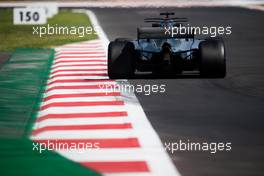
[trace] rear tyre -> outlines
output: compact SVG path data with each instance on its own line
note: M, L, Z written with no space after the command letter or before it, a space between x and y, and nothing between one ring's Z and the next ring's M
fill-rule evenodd
M200 58L200 66L199 71L200 69L200 75L203 77L224 78L226 75L226 66L225 49L223 41L220 39L209 39L204 41L203 41L199 44Z
M133 43L129 42L121 41L115 41L110 43L108 47L108 75L110 79L126 79L131 78L134 76L135 68L135 60L134 55L135 57L135 51Z

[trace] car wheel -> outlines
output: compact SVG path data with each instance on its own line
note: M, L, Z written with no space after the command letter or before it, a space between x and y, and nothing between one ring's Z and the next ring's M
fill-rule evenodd
M224 44L222 40L220 39L209 39L204 41L203 41L199 44L200 60L200 66L199 71L200 69L200 75L203 77L209 77L224 78L226 74L226 68L225 49Z
M131 78L134 76L135 68L135 60L134 55L135 57L135 51L133 43L129 42L121 41L115 41L110 43L108 47L108 74L109 78L114 79L126 79Z

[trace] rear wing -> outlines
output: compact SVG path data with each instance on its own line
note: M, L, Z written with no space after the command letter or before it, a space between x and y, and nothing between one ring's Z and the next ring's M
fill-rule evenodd
M194 34L173 34L172 36L171 31L167 31L165 28L155 27L140 27L142 28L137 28L137 38L140 39L156 39L173 38L194 38Z

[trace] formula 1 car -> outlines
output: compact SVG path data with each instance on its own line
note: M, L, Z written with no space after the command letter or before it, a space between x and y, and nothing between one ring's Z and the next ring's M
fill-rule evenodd
M152 27L142 27L137 29L137 40L132 40L124 38L118 38L108 44L108 74L111 79L124 79L133 78L135 74L135 71L140 72L151 72L155 75L174 75L181 74L185 71L199 71L201 77L212 77L223 78L226 74L226 70L225 47L222 39L218 37L198 39L195 37L194 32L172 35L170 29L175 29L181 25L186 25L187 18L182 18L170 17L175 14L167 12L165 13L160 13L160 15L165 17L159 18L146 18L144 21L152 23Z

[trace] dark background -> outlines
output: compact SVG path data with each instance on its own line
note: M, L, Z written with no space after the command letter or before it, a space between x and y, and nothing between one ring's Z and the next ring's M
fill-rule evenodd
M190 24L201 26L232 26L232 34L224 37L227 55L227 75L225 79L200 79L193 77L187 77L171 79L145 79L129 80L133 84L166 84L166 92L163 94L152 94L148 96L141 94L136 94L147 116L163 142L179 142L179 140L189 140L193 142L232 142L232 150L229 152L218 152L214 155L209 152L188 151L190 152L178 152L170 154L173 161L183 176L193 175L198 176L205 176L228 175L232 176L239 175L251 176L264 174L264 143L263 139L264 131L264 59L263 55L264 23L263 24L264 14L262 11L258 11L232 7L220 8L176 8L172 9L132 8L122 9L117 8L101 9L99 8L93 9L109 39L112 40L118 37L136 38L136 27L143 25L143 18L157 15L162 11L174 11L178 17L186 17L190 19Z

